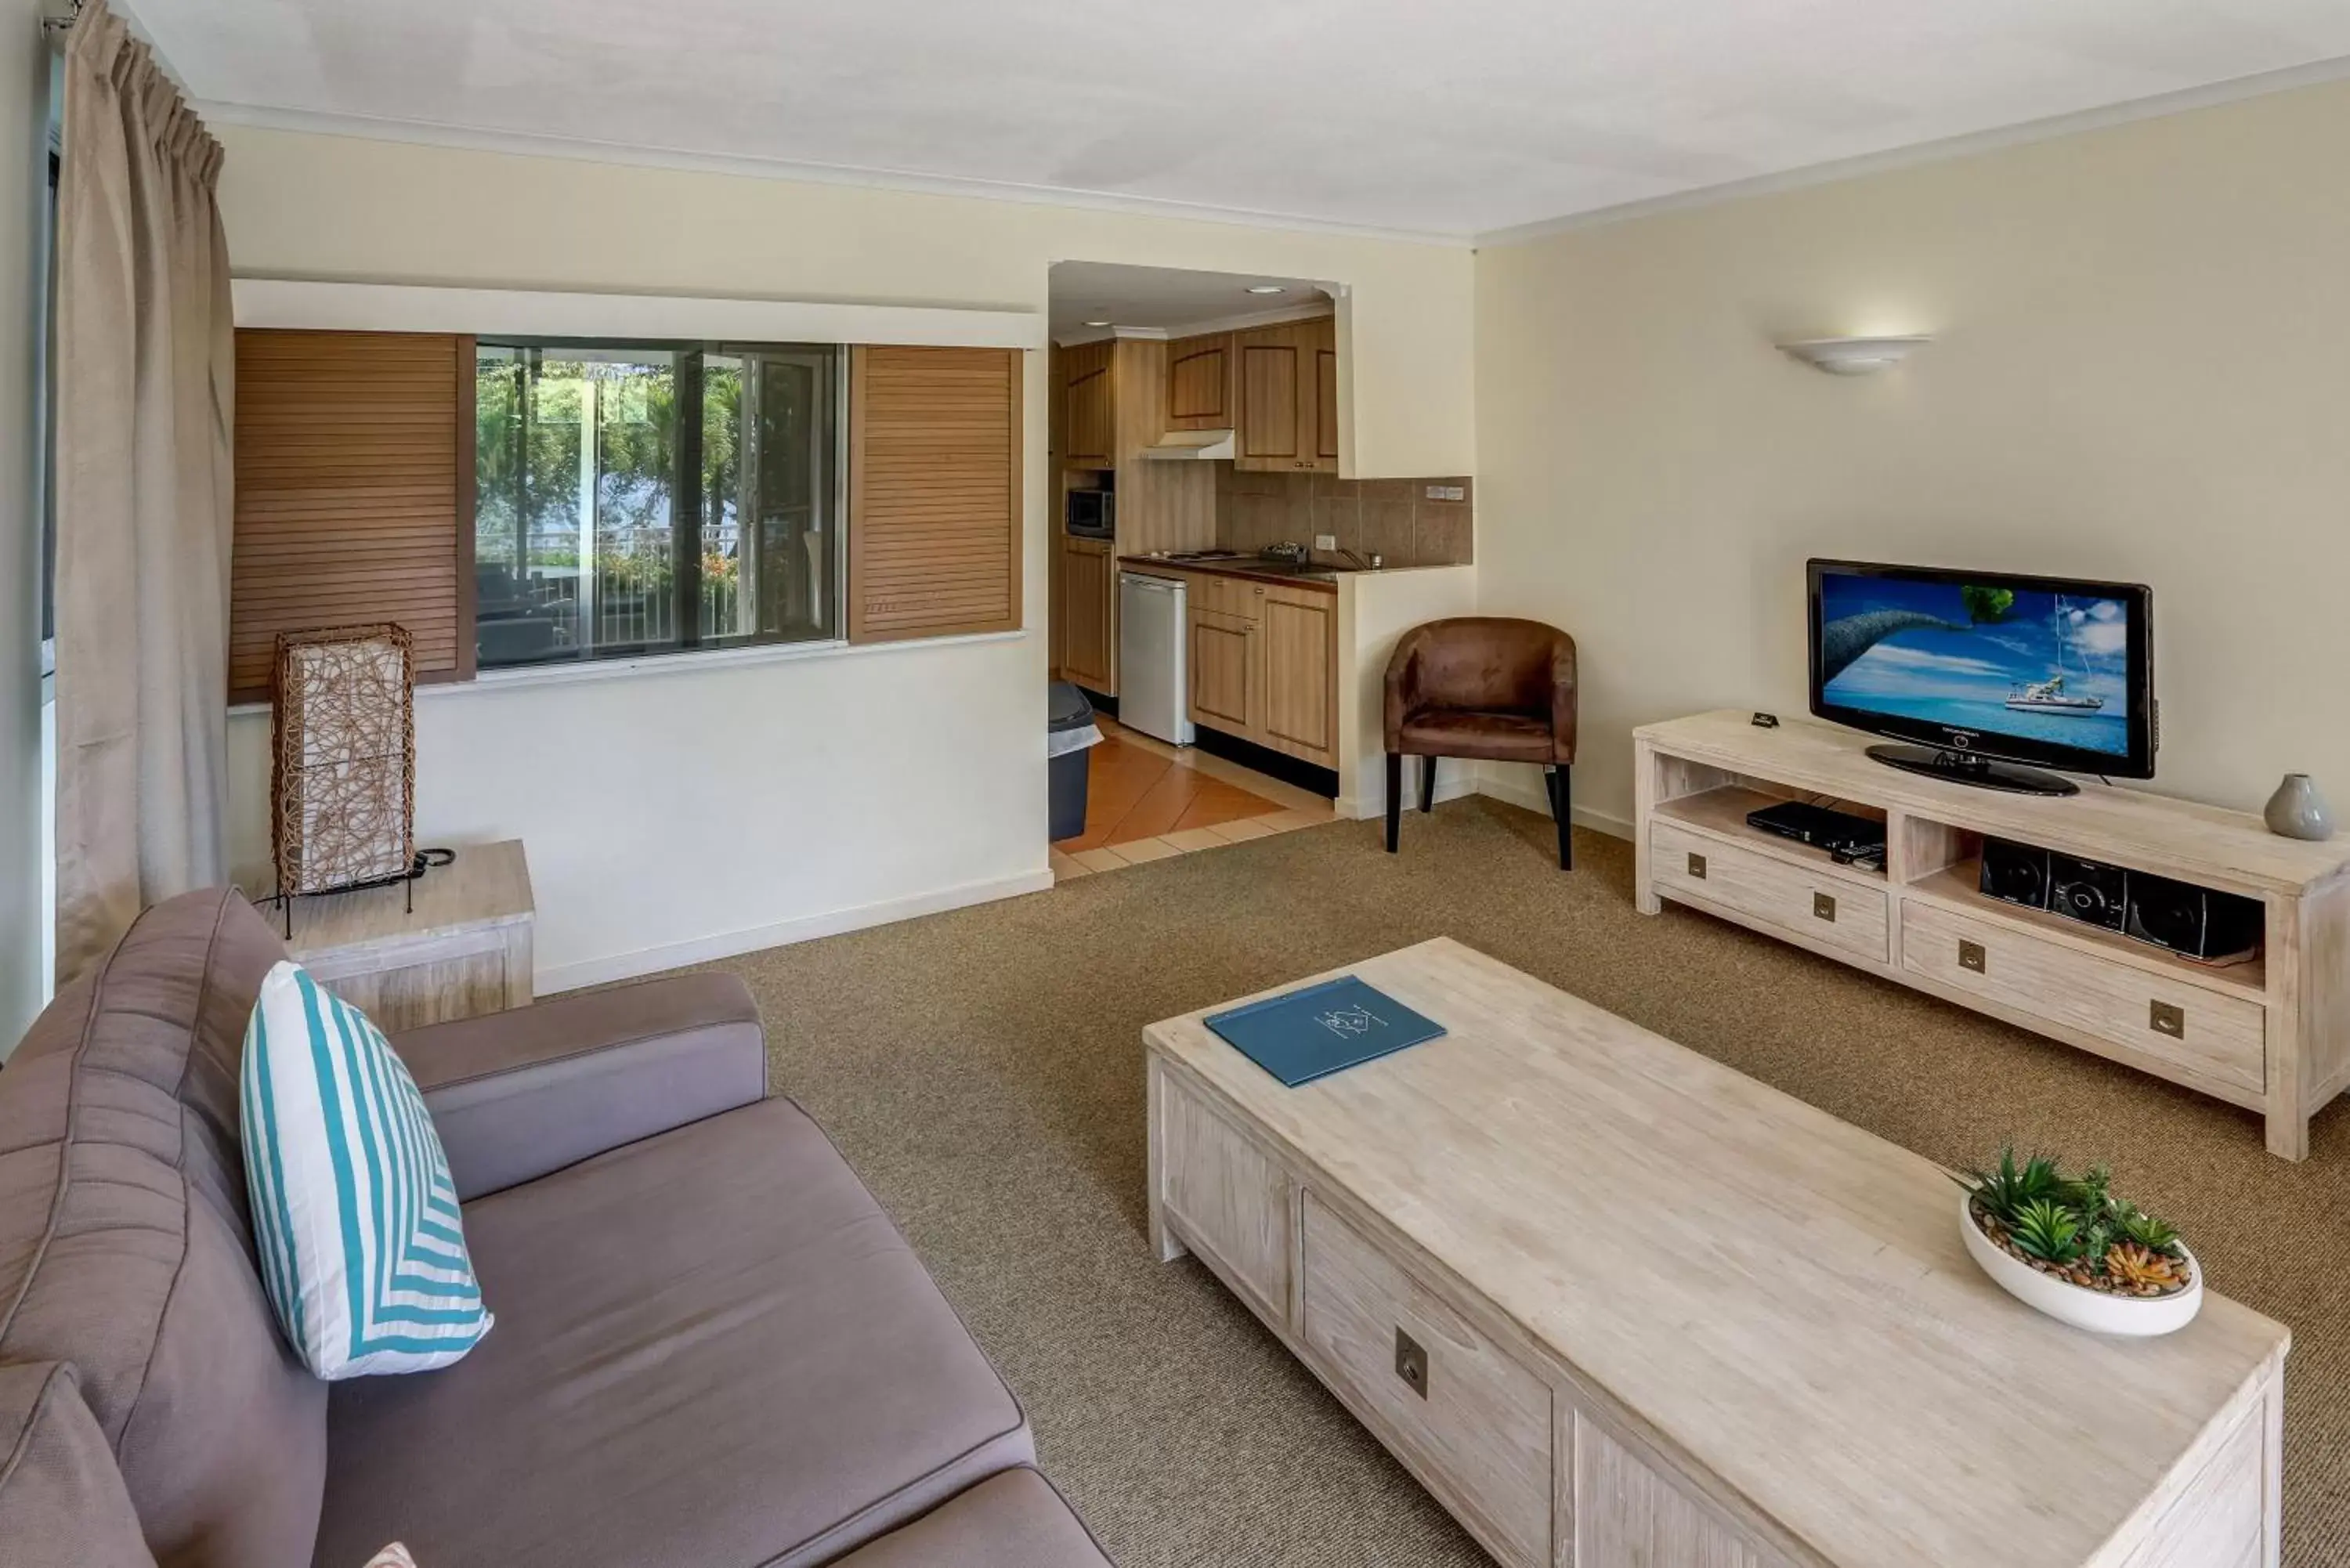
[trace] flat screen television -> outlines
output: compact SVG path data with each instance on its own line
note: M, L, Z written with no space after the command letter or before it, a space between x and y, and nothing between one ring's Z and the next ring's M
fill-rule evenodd
M1872 746L1868 754L1891 765L2026 794L2069 794L2077 786L2043 768L2137 779L2154 776L2157 729L2151 670L2151 590L2138 585L1814 559L1808 563L1810 706L1814 715L1909 744Z

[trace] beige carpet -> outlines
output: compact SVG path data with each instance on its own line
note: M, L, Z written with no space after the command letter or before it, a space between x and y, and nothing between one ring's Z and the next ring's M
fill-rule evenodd
M2003 1139L2114 1163L2128 1193L2182 1226L2220 1288L2287 1322L2297 1337L2288 1381L2286 1562L2297 1568L2350 1563L2350 1115L2338 1104L2317 1122L2313 1158L2296 1167L2266 1156L2255 1117L1681 910L1644 920L1631 909L1628 846L1584 834L1577 873L1558 874L1545 820L1475 798L1407 818L1403 855L1384 856L1373 824L1341 824L1082 879L1052 892L748 957L732 963L756 989L771 1035L775 1084L821 1119L907 1232L1031 1412L1045 1464L1123 1566L1481 1563L1483 1556L1194 1261L1159 1267L1146 1255L1139 1028L1149 1021L1446 933L1938 1160L1971 1163Z

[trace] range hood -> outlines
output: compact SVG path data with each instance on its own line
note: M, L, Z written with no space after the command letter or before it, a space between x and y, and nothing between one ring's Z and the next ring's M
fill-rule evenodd
M1235 432L1230 429L1169 431L1153 445L1143 449L1139 454L1143 458L1163 460L1230 460L1236 456Z

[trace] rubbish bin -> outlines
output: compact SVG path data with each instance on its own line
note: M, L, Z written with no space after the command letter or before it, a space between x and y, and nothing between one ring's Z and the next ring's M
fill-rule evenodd
M1083 692L1070 682L1055 681L1050 684L1048 701L1049 838L1059 841L1084 833L1087 803L1088 750L1103 739L1094 722L1094 711Z

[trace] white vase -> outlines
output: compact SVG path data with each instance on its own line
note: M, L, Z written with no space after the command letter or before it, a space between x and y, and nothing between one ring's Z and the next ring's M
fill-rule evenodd
M2263 815L2270 831L2280 836L2312 841L2324 841L2333 836L2334 825L2329 806L2307 774L2287 774L2266 805Z
M2079 1286L2043 1272L2012 1255L1986 1236L1972 1216L1972 1193L1960 1193L1959 1221L1965 1245L1972 1258L1997 1284L2030 1307L2074 1326L2114 1335L2151 1336L2169 1334L2186 1326L2198 1314L2203 1298L2203 1271L2192 1252L2182 1245L2191 1273L2188 1289L2165 1297L2143 1298L2115 1295Z

